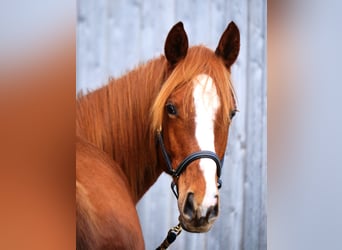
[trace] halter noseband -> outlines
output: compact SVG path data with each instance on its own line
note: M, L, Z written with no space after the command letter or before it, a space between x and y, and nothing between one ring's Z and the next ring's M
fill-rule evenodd
M176 169L172 168L171 160L167 152L163 141L163 137L160 128L157 132L157 141L161 148L162 154L166 163L167 167L167 171L172 177L176 177L177 178L184 172L188 165L194 161L203 158L207 158L212 159L215 163L217 168L218 184L218 188L221 188L222 182L220 179L221 171L224 159L224 157L220 160L216 154L217 153L215 153L211 151L200 151L193 153L188 156L180 163ZM173 180L170 187L177 198L178 200L178 189L176 184Z

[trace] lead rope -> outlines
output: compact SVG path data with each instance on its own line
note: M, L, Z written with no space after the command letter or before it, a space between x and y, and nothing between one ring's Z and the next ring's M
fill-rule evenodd
M178 225L174 227L169 230L167 236L160 246L157 248L155 249L158 250L164 250L168 248L176 239L179 234L181 233L182 229L180 222Z

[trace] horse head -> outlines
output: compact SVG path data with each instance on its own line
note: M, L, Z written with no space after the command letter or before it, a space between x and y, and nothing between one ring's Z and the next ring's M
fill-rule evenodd
M166 171L172 175L178 201L178 206L180 214L179 219L184 229L191 232L206 232L211 228L219 213L219 203L220 199L218 189L220 185L220 174L228 138L229 126L236 110L236 106L233 89L230 80L230 68L237 58L240 46L240 35L237 27L232 21L222 35L215 52L203 46L196 46L189 48L187 35L180 21L170 30L165 43L165 55L169 71L169 75L163 84L153 106L153 126L157 133L160 154L166 166Z

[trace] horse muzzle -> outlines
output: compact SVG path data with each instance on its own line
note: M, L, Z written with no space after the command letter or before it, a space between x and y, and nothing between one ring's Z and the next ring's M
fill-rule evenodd
M201 205L195 205L194 194L190 192L188 193L182 209L182 211L179 217L179 220L183 228L187 231L200 233L209 231L212 226L217 218L219 213L218 195L216 198L217 200L215 204L208 207L205 207Z

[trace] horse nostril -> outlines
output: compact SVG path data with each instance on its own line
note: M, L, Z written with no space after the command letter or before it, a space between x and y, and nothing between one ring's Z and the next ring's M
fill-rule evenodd
M190 192L191 193L188 193L184 207L183 211L186 216L187 214L190 218L191 219L193 218L195 214L194 201L194 194Z
M218 212L219 208L217 203L215 206L213 206L209 207L208 212L207 210L207 215L206 215L209 221L212 218L214 218L218 216Z

